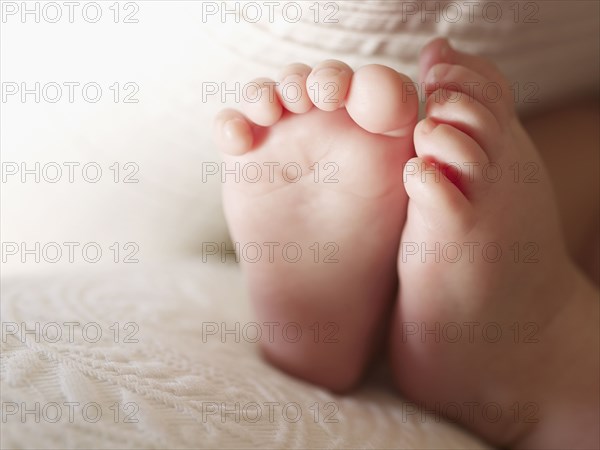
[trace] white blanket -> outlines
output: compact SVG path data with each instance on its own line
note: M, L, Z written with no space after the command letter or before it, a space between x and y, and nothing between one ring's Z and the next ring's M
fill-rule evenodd
M253 319L249 312L237 266L190 261L161 267L92 273L16 278L2 285L2 431L1 448L379 448L458 449L487 448L482 442L435 415L419 413L412 403L404 402L390 387L385 373L375 373L363 388L349 396L338 396L285 375L262 360L254 341ZM56 330L63 332L58 340Z

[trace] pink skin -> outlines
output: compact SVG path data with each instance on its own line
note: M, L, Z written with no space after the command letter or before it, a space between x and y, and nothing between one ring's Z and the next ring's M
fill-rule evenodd
M444 39L435 40L424 48L420 58L420 78L427 92L426 118L417 124L417 103L407 78L384 66L365 66L355 73L341 61L324 61L313 68L298 63L285 67L273 92L270 79L255 79L261 100L240 105L243 112L224 110L215 119L215 137L227 164L296 164L302 169L302 179L292 184L277 169L272 180L228 182L223 187L225 210L233 240L243 245L250 242L295 243L306 253L296 264L283 261L276 252L274 261L241 262L259 322L298 323L304 337L293 343L277 334L272 342L263 335L262 348L267 359L289 373L338 392L354 388L383 338L381 334L391 316L390 359L396 384L403 395L431 410L451 404L462 405L459 422L495 445L518 448L598 448L599 347L597 290L587 282L567 257L552 188L537 151L518 120L506 80L489 61L453 50ZM443 338L437 342L409 332L406 326L416 324L427 330L464 323L479 325L472 341L455 343ZM461 247L462 258L432 260L421 249L435 249L435 245ZM492 102L480 90L463 87L495 82L504 96ZM483 338L480 328L488 323L500 328L503 337L495 344ZM504 253L494 264L485 258L480 247L491 242ZM334 167L334 183L313 180L315 162L321 170ZM480 408L488 403L500 408L503 418L494 422L485 419ZM482 168L493 163L503 175L493 182ZM326 262L327 242L335 244L334 262ZM316 241L321 246L319 259L309 249ZM479 414L467 415L468 405L479 405ZM534 169L533 183L524 183L530 167ZM416 254L407 251L407 245L420 245Z
M580 275L567 256L549 177L537 151L516 116L507 82L493 65L483 59L453 50L442 38L427 45L421 53L421 78L427 90L426 118L419 123L413 133L417 157L408 162L405 172L405 187L410 198L398 264L401 286L392 327L390 356L397 386L406 396L433 410L455 403L463 406L460 422L496 445L523 448L598 448L598 302L593 287ZM468 417L468 404L499 405L503 417L495 423L480 413ZM493 103L479 90L469 90L469 82L479 82L481 86L490 81L497 83L505 95ZM455 326L449 336L438 341L419 331L462 324L463 339L455 343ZM408 247L416 244L421 249L462 248L462 257L438 251L439 259ZM531 184L515 179L514 164L523 172L528 166L538 169ZM504 250L502 258L492 264L481 249L489 243ZM505 174L493 183L481 168L493 162ZM489 324L502 331L502 338L494 343L480 331ZM466 323L480 325L469 342ZM461 173L444 171L451 165L464 169ZM480 244L471 257L467 243ZM460 98L451 96L444 89L460 92ZM520 335L515 342L515 323L519 323ZM515 404L520 408L520 419L515 419ZM515 241L521 253L515 258ZM471 175L468 167L480 167Z
M409 79L386 67L373 65L363 67L355 73L344 63L329 60L311 68L300 63L284 68L274 96L266 89L258 102L241 104L242 112L224 109L215 120L215 136L227 165L279 164L271 181L266 172L256 184L241 178L238 184L230 176L223 188L225 210L233 240L242 244L272 242L278 244L275 259L263 258L257 262L241 261L258 321L280 323L274 340L269 341L267 333L263 333L262 349L267 359L287 372L336 391L346 391L358 383L376 346L382 339L380 326L391 307L397 288L395 265L401 229L405 219L407 195L398 178L406 161L414 154L411 135L417 118L417 97L407 86ZM286 262L281 256L281 249L288 243L299 245L303 256L297 263ZM281 167L290 163L300 166L303 176L295 184L285 179ZM303 337L295 343L296 327L289 331L290 339L284 339L280 330L289 323L300 324ZM257 86L269 86L269 79L257 79ZM407 92L402 103L403 89ZM315 242L320 254L315 253Z

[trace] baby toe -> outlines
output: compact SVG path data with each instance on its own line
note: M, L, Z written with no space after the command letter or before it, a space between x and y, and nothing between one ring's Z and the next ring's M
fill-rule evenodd
M340 61L334 60L327 60L317 64L308 77L306 84L309 96L315 106L321 110L330 112L342 108L349 88L353 71L348 65Z
M445 38L437 38L432 41L422 49L419 60L420 78L421 82L425 82L427 75L433 66L437 64L444 63L461 66L479 75L484 80L480 80L487 86L494 85L494 89L499 91L498 95L510 115L514 115L514 99L507 79L493 62L485 58L460 51L453 48ZM493 94L490 90L489 94Z
M219 112L215 117L213 130L214 134L214 139L218 146L224 153L236 156L242 155L250 150L253 144L253 134L251 126L247 120L240 112L230 109L226 109Z
M300 114L306 113L312 108L313 104L308 94L307 85L307 79L312 70L310 66L299 63L295 63L287 66L282 70L278 78L280 80L277 86L277 92L281 103L284 108L293 113Z
M417 156L425 160L434 161L446 177L459 188L462 193L470 199L475 199L485 192L484 185L483 170L489 166L489 160L483 149L469 136L453 126L442 123L438 123L427 117L416 126L414 134L415 147Z
M283 109L275 90L276 83L268 78L258 78L245 85L242 91L242 110L249 119L256 124L265 127L271 126L279 120L282 114Z
M461 93L441 89L432 93L428 98L426 104L426 116L438 123L442 123L453 126L469 136L484 150L490 159L497 159L502 148L501 141L502 134L500 126L494 115L482 104L474 99Z
M504 92L501 85L493 81L487 79L478 73L464 66L444 63L440 63L431 67L424 80L425 93L428 94L440 89L444 89L456 92L472 98L490 110L500 124L507 124L512 116L512 95L507 100L506 96L510 93Z

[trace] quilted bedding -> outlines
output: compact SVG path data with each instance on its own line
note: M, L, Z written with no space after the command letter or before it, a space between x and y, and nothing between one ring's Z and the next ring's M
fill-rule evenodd
M1 361L2 419L1 448L369 448L456 449L489 448L475 437L434 415L421 414L413 404L402 400L391 388L384 372L374 373L362 389L348 396L338 396L283 374L263 361L255 343L256 323L249 311L237 266L226 264L205 264L194 260L170 265L123 270L57 274L37 277L15 277L2 283L2 356Z

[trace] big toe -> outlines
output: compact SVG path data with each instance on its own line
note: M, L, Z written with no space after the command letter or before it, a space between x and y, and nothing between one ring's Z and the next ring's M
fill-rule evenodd
M406 76L388 67L379 65L367 65L356 71L353 75L345 103L348 114L360 126L371 133L382 134L394 137L405 137L411 135L416 124L418 113L418 98L415 84Z

